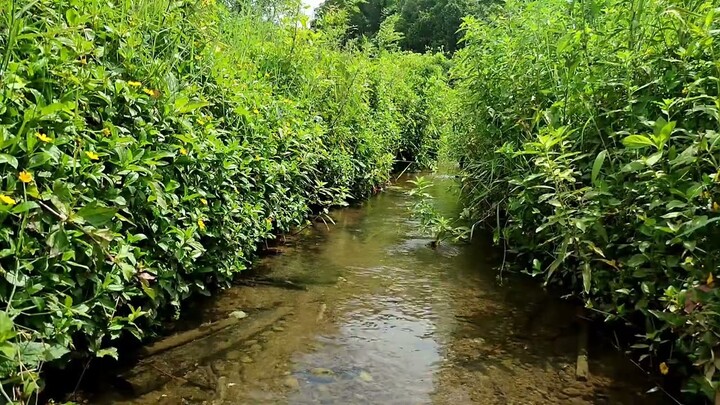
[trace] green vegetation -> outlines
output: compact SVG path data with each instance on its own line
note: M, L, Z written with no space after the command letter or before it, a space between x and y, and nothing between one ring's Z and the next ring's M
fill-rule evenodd
M429 50L442 51L451 54L463 44L458 41L463 37L460 28L463 18L467 16L482 16L488 7L499 2L495 0L474 1L470 0L367 0L363 1L351 0L327 0L317 9L318 16L338 9L348 12L350 28L344 39L349 40L365 38L376 38L384 24L390 24L399 35L398 45L403 49L421 53Z
M720 380L717 358L720 341L720 293L715 282L720 264L720 58L720 12L716 2L699 0L591 0L579 2L562 0L508 1L503 10L484 22L471 18L465 21L465 47L454 56L460 114L451 144L466 172L464 188L471 217L494 226L497 240L510 248L515 266L583 299L587 305L606 318L630 324L638 331L633 350L642 363L665 376L691 375L685 389L713 398Z
M432 206L425 181L418 178L416 216L437 241L470 236L483 224L494 229L496 241L509 250L512 266L583 300L594 312L638 332L632 347L639 361L663 375L687 377L686 390L713 398L720 382L716 357L720 344L720 291L715 284L720 264L720 66L718 43L720 8L706 0L563 0L509 1L502 6L461 0L371 0L361 3L327 0L311 29L297 2L289 1L135 0L0 0L0 274L0 378L4 400L22 402L38 391L40 365L50 360L62 365L71 357L118 356L113 344L122 336L151 337L161 319L177 316L187 298L224 286L249 265L260 243L302 225L311 214L366 197L383 186L400 163L430 168L441 150L458 159L463 170L466 227L440 216ZM452 61L441 55L402 52L398 49L455 51Z
M174 0L101 1L61 0L0 0L0 167L2 175L0 202L0 295L4 309L0 314L0 386L4 400L24 402L38 389L40 365L48 361L64 363L72 356L118 356L112 344L123 335L148 336L161 319L179 315L181 304L188 298L229 284L233 276L247 267L261 242L302 224L311 213L367 196L385 184L396 160L415 161L422 167L432 164L446 122L446 62L443 56L394 53L368 43L361 49L339 45L347 27L345 13L327 13L322 19L323 31L309 30L298 3L267 4ZM381 44L393 45L391 31Z

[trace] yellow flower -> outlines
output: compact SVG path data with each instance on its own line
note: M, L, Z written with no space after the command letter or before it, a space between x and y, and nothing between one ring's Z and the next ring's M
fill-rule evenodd
M199 229L204 231L206 228L206 226L203 220L199 218L197 222Z
M11 206L16 204L16 200L6 195L2 194L0 194L0 201L7 205L11 205Z
M693 264L694 262L694 260L692 256L687 256L684 261L685 264Z
M109 128L105 127L102 131L103 135L108 136L112 135L111 134L111 130Z
M85 56L81 56L79 61L81 65L87 65L87 60Z
M206 199L202 198L201 197L200 202L204 205L208 205L208 201Z
M85 154L90 160L97 160L99 159L99 155L92 151L86 151Z
M667 375L669 371L669 367L665 362L661 362L659 366L659 370L662 375Z
M719 212L720 210L720 204L717 203L719 202L713 202L712 210L715 212Z
M157 90L150 89L146 88L143 88L143 92L150 96L154 98L158 98L160 96L160 92Z
M257 109L253 109L253 113L258 114L259 114L259 110Z
M42 133L38 132L36 135L37 138L41 141L47 143L52 142L52 139L46 135Z
M143 85L139 82L135 81L128 81L128 84L129 86L138 88L139 87Z
M23 171L19 173L18 177L21 182L25 183L29 183L33 181L33 177L32 174L26 171Z
M179 151L180 154L183 155L187 155L188 153L188 151L183 147L181 147Z
M720 171L718 171L715 175L714 179L716 183L717 182L720 182Z
M712 286L714 283L714 278L712 273L709 273L707 278L706 283L708 286Z

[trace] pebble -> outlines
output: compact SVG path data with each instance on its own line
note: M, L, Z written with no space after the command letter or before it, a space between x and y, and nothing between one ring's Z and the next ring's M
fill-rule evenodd
M272 327L272 330L276 332L281 332L285 330L285 328L281 326L277 325L276 325Z
M250 356L246 355L244 355L240 357L240 362L245 363L252 363L253 361L253 360Z
M259 343L258 340L248 340L244 342L245 344L245 346L252 346Z
M246 318L249 315L243 311L239 310L230 313L230 317L232 317L238 319L238 320Z
M316 376L333 376L334 374L335 373L331 370L326 368L311 368L310 373Z
M366 371L361 371L358 376L358 378L360 381L367 382L372 382L373 380L373 378L371 374Z
M250 351L257 352L262 350L263 349L262 345L258 344L255 344L249 347L249 349Z
M570 397L578 397L584 395L583 391L577 388L573 387L566 387L561 390L562 394L563 394Z
M284 380L283 385L288 388L294 390L300 388L300 384L296 377L290 376L289 376Z

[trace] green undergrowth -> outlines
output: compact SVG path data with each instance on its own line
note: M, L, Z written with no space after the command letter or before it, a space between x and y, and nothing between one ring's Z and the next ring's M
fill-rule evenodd
M588 307L606 319L627 323L637 334L630 350L641 364L670 381L686 378L684 390L713 398L720 382L720 291L716 286L720 263L720 37L720 11L716 2L696 0L509 1L496 15L483 20L467 19L464 25L466 47L454 56L460 103L451 147L465 171L464 191L474 220L492 225L496 238L513 252L517 268L582 298Z
M0 387L6 401L25 402L40 387L39 370L44 362L65 363L70 357L117 356L112 342L129 333L143 340L164 317L178 316L183 300L226 284L249 264L260 242L303 224L309 214L367 196L387 182L395 160L415 161L421 168L432 164L447 118L444 108L446 62L442 56L390 52L370 42L339 46L347 19L342 13L327 13L323 31L310 30L298 4L286 4L284 8L257 9L256 3L170 0L0 0L0 303Z

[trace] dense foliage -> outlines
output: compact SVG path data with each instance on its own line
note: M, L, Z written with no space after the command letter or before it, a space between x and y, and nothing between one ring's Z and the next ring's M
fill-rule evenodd
M446 92L444 57L395 53L371 47L362 50L336 47L347 25L342 13L325 15L326 32L308 30L297 3L283 11L274 6L258 13L251 2L218 5L211 1L0 0L0 223L0 301L0 373L2 393L6 400L27 398L37 387L39 366L46 361L68 360L69 353L116 356L112 341L127 333L144 338L163 315L177 315L184 300L195 294L207 294L213 286L223 286L248 265L260 242L301 224L310 213L368 195L387 181L396 159L431 164L445 120L442 98Z
M701 0L590 0L581 2L560 0L509 1L502 11L486 22L469 18L464 25L466 47L455 55L455 68L462 114L450 149L456 151L466 172L465 189L472 218L494 224L497 239L515 253L515 263L526 271L585 299L586 305L609 318L640 327L633 348L643 363L664 375L690 375L686 389L713 397L720 380L717 357L720 341L720 292L716 284L720 263L720 44L720 12L716 2Z
M496 0L370 0L363 1L348 0L325 0L315 13L321 16L326 12L338 9L348 11L350 27L345 39L374 38L380 31L383 23L390 22L401 36L398 44L403 49L418 52L429 50L443 51L452 55L461 44L459 41L462 35L460 28L463 18L467 16L481 16L490 5L497 3Z

